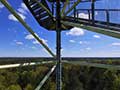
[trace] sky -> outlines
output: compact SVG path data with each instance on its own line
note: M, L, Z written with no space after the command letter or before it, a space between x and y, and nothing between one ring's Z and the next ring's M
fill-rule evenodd
M101 34L96 33L85 30L81 28L73 27L72 29L65 31L62 32L62 56L67 57L119 57L120 55L120 39L118 39L108 36ZM0 2L0 57L46 57L50 56L46 51L30 34L6 8ZM23 19L28 23L38 36L42 39L44 43L46 43L55 54L56 48L56 33L52 31L52 32L47 30L39 25L21 0L7 0L11 5L17 12L21 17ZM120 1L118 0L102 0L96 3L96 8L120 8ZM115 22L118 23L120 22L120 18L118 18L120 15L118 12L115 14L111 13L110 18L111 16L111 22ZM99 12L96 12L96 19L104 20L104 18L105 18L103 14ZM89 3L86 3L78 5L78 8L88 8L90 7ZM83 13L82 12L78 15L81 17L87 18L89 14Z

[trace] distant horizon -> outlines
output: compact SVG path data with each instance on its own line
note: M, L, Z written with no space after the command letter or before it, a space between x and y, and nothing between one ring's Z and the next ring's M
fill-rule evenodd
M120 58L120 56L118 57L60 57L63 58ZM53 57L11 57L13 56L9 57L1 57L0 55L0 58L55 58Z

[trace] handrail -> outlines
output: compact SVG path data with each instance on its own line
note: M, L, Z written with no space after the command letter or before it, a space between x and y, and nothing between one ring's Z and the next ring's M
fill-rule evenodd
M100 33L106 35L120 39L120 31L111 30L97 27L89 25L86 25L74 22L66 21L62 20L64 21L61 21L62 24L75 27L79 27L85 29L89 31Z
M94 9L94 11L107 11L105 10L110 11L120 11L120 9ZM76 9L76 11L84 11L87 10L85 11L89 10L92 11L92 9Z
M74 15L74 17L76 20L77 18L81 18L82 19L81 17L79 17L79 13L81 13L82 11L87 11L87 14L88 14L88 19L85 20L92 20L93 25L95 25L95 19L93 20L93 18L95 18L95 16L92 18L92 9L76 9L76 11L74 11L75 14L72 13L71 15ZM94 9L94 12L98 11L97 12L104 12L105 13L105 19L106 19L106 22L108 27L111 22L110 22L110 12L120 12L120 9ZM81 11L81 12L80 12Z

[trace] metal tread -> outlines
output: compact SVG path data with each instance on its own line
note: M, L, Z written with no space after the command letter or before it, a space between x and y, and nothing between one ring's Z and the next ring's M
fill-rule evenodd
M45 9L36 2L31 0L32 1L26 0L24 0L24 2L28 8L29 9L36 20L40 25L41 26L49 30L51 30L51 25L52 27L54 22L55 23L53 19L48 13ZM39 0L39 2L43 5L50 11L49 6L48 6L46 1L44 0Z

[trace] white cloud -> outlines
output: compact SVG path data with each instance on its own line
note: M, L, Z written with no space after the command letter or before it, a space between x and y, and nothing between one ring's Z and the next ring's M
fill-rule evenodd
M83 32L84 29L79 28L75 27L73 28L68 32L67 31L66 35L76 36L80 36L84 35L84 30Z
M27 14L28 10L28 9L24 3L21 3L21 4L20 8L16 9L22 14Z
M24 9L20 8L17 9L20 13L25 14L26 14L26 11Z
M32 34L29 34L25 36L25 39L30 40L31 40L35 39ZM38 37L39 37L37 34L37 33L34 34Z
M89 15L84 13L79 13L78 17L80 18L89 19Z
M1 2L0 5L0 9L4 8L4 6Z
M88 19L89 19L89 15L84 13L79 13L78 16L79 18ZM76 15L76 17L77 17L77 16Z
M25 39L30 40L34 40L33 43L34 44L39 44L39 42L32 36L34 35L29 34L25 36ZM47 45L49 45L47 43L48 41L42 38L40 38L43 42L44 43ZM36 33L35 34L39 37Z
M23 42L20 42L16 41L16 44L19 45L23 45Z
M80 41L79 44L89 44L89 42L87 41Z
M77 41L73 40L69 40L70 43L75 43Z
M98 35L93 35L94 38L100 39L101 37Z
M33 41L33 44L38 44L40 43L36 40L37 41Z
M25 39L30 40L34 39L33 35L29 34L27 35L26 35Z
M46 44L48 47L48 43L47 42L49 41L42 38L41 39L45 45Z
M61 51L62 52L65 50L62 48Z
M78 42L81 44L83 44L83 41Z
M28 9L24 3L21 3L21 8L22 8L27 11L28 11Z
M38 49L34 46L30 47L33 49Z
M87 48L85 49L87 50L91 50L91 48L89 47Z
M15 16L14 17L11 13L8 17L9 20L18 21Z
M47 41L48 43L48 41L42 38L41 39L43 42L44 43L48 46ZM32 44L41 44L36 40L32 42L34 43Z
M10 14L8 15L8 19L14 21L18 21L16 17L14 15ZM24 20L27 19L25 18L27 17L22 14L18 12L17 12L20 17Z
M21 3L20 9L19 7L17 10L18 11L17 13L24 21L26 18L25 13L26 15L28 10L24 3ZM14 21L18 21L16 17L14 15L10 14L8 15L8 19Z
M118 43L112 43L112 46L120 46L120 45L119 41Z
M77 17L77 14L76 17L85 19L89 19L89 14L87 13L79 13ZM98 12L96 10L95 15L98 15ZM92 14L90 12L90 17L92 17ZM74 17L74 15L71 16Z

